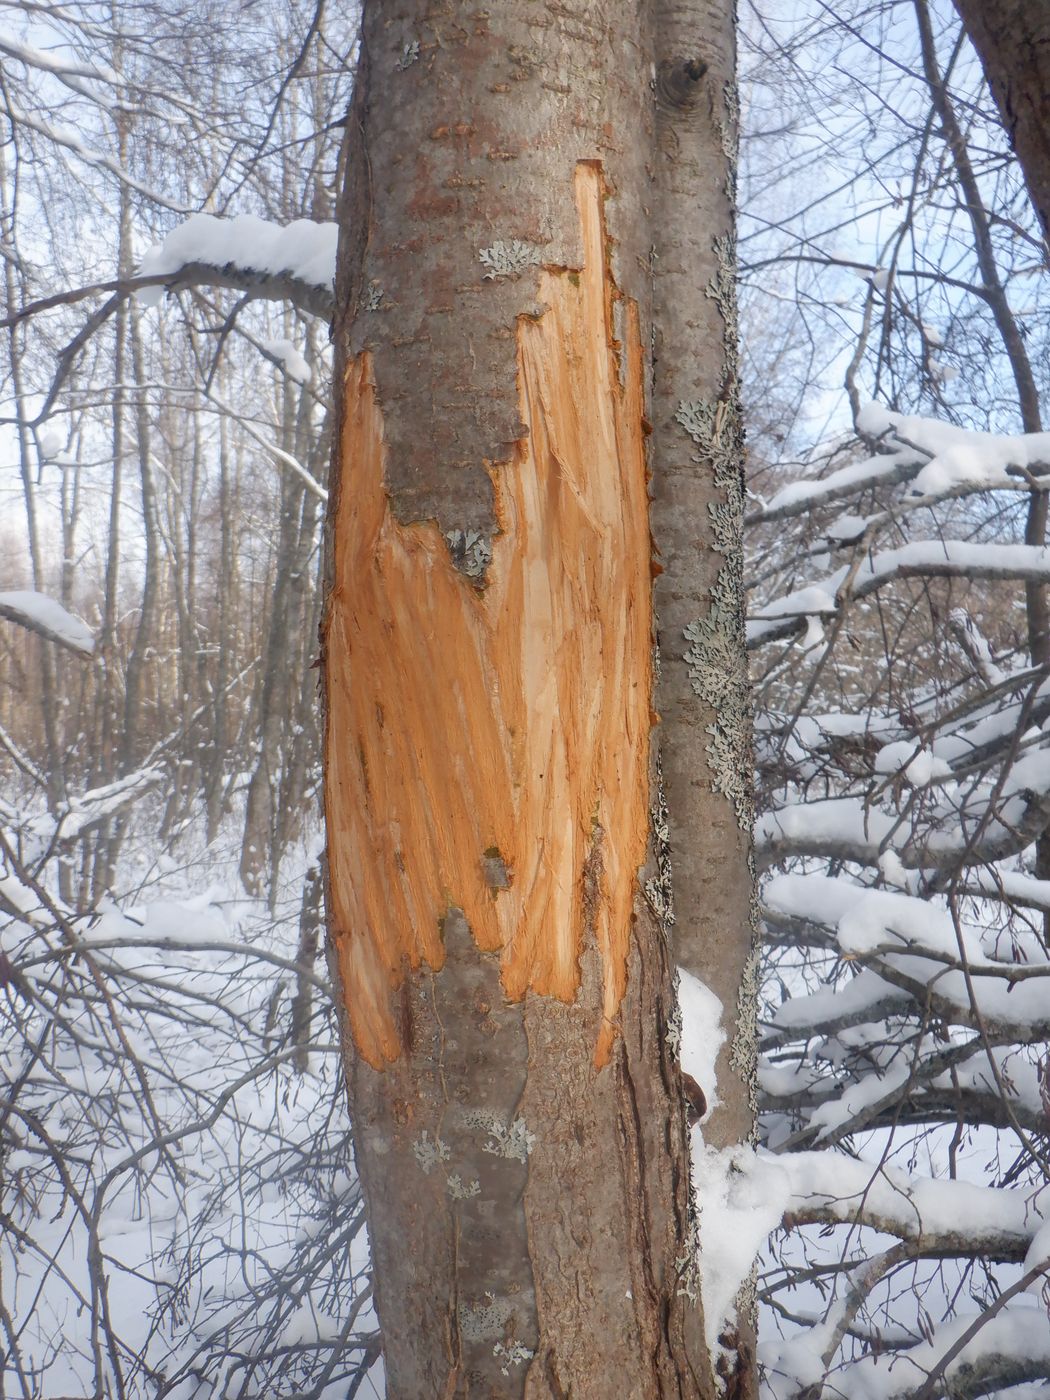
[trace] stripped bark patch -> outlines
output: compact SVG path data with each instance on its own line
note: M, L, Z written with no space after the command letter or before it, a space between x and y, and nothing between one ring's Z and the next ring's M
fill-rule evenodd
M604 963L603 1027L594 1051L597 1065L607 1061L625 985L634 885L647 845L652 633L648 504L643 427L643 363L636 306L625 301L625 344L615 341L613 308L621 298L608 269L601 167L587 161L576 169L576 193L585 257L582 270L545 269L537 292L542 314L518 318L518 408L528 431L509 462L489 466L499 527L481 589L455 566L446 539L432 523L399 524L384 492L384 431L368 354L347 367L341 449L343 466L333 522L331 591L326 619L326 792L333 937L354 1043L376 1069L402 1051L391 997L409 968L444 963L441 923L448 909L462 909L479 948L499 954L504 993L515 1000L529 991L571 1002L577 993L583 940L592 927ZM596 898L585 893L587 865L600 839L600 875ZM493 879L494 851L506 878Z

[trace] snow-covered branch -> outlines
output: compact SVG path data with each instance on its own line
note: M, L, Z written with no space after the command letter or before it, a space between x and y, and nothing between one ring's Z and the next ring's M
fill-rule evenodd
M198 213L172 230L163 241L145 255L139 269L140 277L165 277L162 287L171 293L187 287L205 285L235 288L249 297L287 301L318 317L331 320L334 310L334 277L338 225L301 219L287 225L278 225L248 214L226 219ZM139 293L139 299L148 305L158 304L163 289L154 285Z
M905 869L943 870L998 861L1027 848L1050 823L1050 784L1041 762L1022 769L1023 760L1015 766L994 810L989 810L989 794L976 790L957 800L947 799L924 815L922 829L915 830L907 816L850 796L795 803L762 814L755 825L756 855L763 866L794 856L818 856L876 867L890 851Z
M898 548L871 554L858 564L847 564L816 583L803 586L752 611L747 626L748 647L752 648L797 634L804 626L807 617L830 618L850 601L858 601L899 579L933 577L1050 583L1050 547L1018 544L981 544L949 539L913 541Z
M45 638L82 655L90 655L94 649L94 637L87 625L71 614L56 601L48 596L32 590L0 591L0 617L15 622Z
M776 1162L790 1176L791 1196L785 1206L785 1225L792 1227L808 1223L862 1225L911 1243L917 1253L927 1257L988 1255L1005 1262L1023 1262L1037 1233L1045 1226L1043 1210L1050 1210L1050 1191L1033 1200L1030 1192L978 1186L967 1182L911 1176L886 1165L873 1166L865 1162L816 1150L779 1155Z

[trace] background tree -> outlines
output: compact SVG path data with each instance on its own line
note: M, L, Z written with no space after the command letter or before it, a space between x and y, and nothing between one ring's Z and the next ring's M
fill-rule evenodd
M893 8L892 50L882 15L852 9L845 24L819 34L829 107L839 78L875 51L887 66L885 87L873 80L851 112L894 156L839 147L837 176L852 166L850 201L864 219L878 217L884 250L852 297L833 271L849 259L826 243L841 237L835 193L818 203L808 188L798 210L753 235L806 285L803 315L841 324L858 342L840 361L861 440L838 440L816 456L817 477L779 486L750 513L757 546L751 636L761 679L758 754L765 808L757 826L769 995L761 1069L763 1141L774 1152L755 1184L787 1217L759 1287L773 1320L761 1352L774 1396L990 1394L1046 1377L1050 1336L1044 1304L1024 1295L1045 1286L1046 958L1041 848L1047 823L1041 706L1047 556L1041 538L1048 437L1039 431L1046 318L1030 259L1040 244L993 126L979 116L983 88L956 26L921 3ZM775 88L776 53L764 47L765 81ZM810 138L803 106L789 141ZM783 547L789 520L810 522ZM863 402L869 384L892 409ZM776 638L800 638L778 656Z

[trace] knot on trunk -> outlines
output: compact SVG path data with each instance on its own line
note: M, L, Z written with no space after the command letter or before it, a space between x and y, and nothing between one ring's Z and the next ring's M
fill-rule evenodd
M699 58L678 58L659 62L656 77L656 91L658 100L666 106L676 109L689 109L695 105L701 93L701 82L708 70L707 62Z

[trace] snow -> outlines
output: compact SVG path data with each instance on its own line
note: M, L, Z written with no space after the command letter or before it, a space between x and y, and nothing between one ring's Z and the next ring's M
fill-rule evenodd
M904 1353L866 1357L850 1366L848 1373L850 1400L901 1400L919 1387L931 1371L978 1320L978 1314L960 1316L935 1330L932 1340L921 1343ZM984 1358L1025 1358L1050 1367L1050 1333L1045 1308L1015 1302L993 1317L983 1319L975 1335L952 1360L945 1373L949 1382L957 1377L963 1383Z
M56 601L48 596L32 590L0 591L0 617L19 623L51 640L88 656L94 651L94 635L84 622L70 613Z
M721 1023L723 1008L717 996L691 973L678 968L678 995L682 1016L681 1065L704 1090L709 1112L692 1132L692 1181L699 1222L699 1274L708 1344L717 1350L719 1334L733 1307L735 1299L770 1231L780 1223L786 1179L771 1160L763 1161L746 1147L720 1151L704 1145L702 1123L718 1103L715 1064L726 1035Z
M747 1147L733 1147L720 1150L701 1144L699 1128L693 1130L693 1183L700 1212L700 1275L706 1334L709 1347L717 1353L719 1335L734 1306L734 1302L769 1234L779 1226L791 1193L790 1177L776 1158L760 1156Z
M259 342L264 351L279 361L288 377L299 384L308 384L312 378L312 369L299 350L287 339L265 340Z
M917 878L916 873L907 871L897 852L887 848L880 855L878 861L878 868L885 882L905 892L913 893Z
M682 1021L680 1060L683 1070L691 1076L704 1092L709 1114L719 1103L715 1065L718 1054L726 1038L726 1033L721 1024L723 1008L719 998L702 982L683 968L679 968L677 989Z
M907 1063L899 1063L892 1066L884 1073L873 1073L864 1077L830 1101L817 1105L809 1115L809 1125L819 1129L816 1140L820 1141L853 1122L865 1123L883 1106L896 1101L899 1092L911 1077L911 1066Z
M837 610L834 594L825 587L817 586L809 586L796 591L766 605L755 614L756 622L792 616L804 616L808 614L832 614Z
M913 787L924 787L935 779L950 776L952 770L950 764L935 755L930 749L904 739L884 746L876 756L874 767L875 772L882 775L902 774Z
M889 436L899 444L916 449L930 459L911 483L910 490L915 495L940 495L964 486L988 489L1017 486L1017 479L1006 472L1009 467L1032 471L1036 476L1050 474L1050 433L1000 435L961 428L935 419L897 413L876 404L868 404L858 414L858 430L870 436ZM958 374L950 366L938 365L942 381L947 382Z
M47 460L55 459L63 450L66 444L66 436L56 425L45 425L37 430L36 438L39 452L42 459Z
M39 1116L40 1129L67 1146L68 1191L32 1143L4 1155L11 1211L35 1244L23 1251L9 1234L1 1261L24 1313L19 1319L22 1357L47 1362L47 1394L92 1394L89 1239L73 1197L96 1212L110 1310L120 1342L157 1371L165 1371L185 1400L224 1393L217 1358L241 1353L230 1384L244 1381L243 1358L261 1348L334 1341L342 1334L356 1289L350 1280L368 1258L336 1078L340 1050L320 1031L311 1050L314 1072L292 1073L286 1048L267 1053L263 1025L276 980L267 954L293 954L300 881L274 921L265 907L243 900L229 856L211 864L201 856L180 862L135 903L104 900L93 917L63 911L67 928L56 938L53 917L35 918L39 897L4 876L0 896L30 916L5 928L4 951L41 996L23 1006L24 1032L0 1047L0 1072L8 1083L31 1065L34 1040L46 1031L49 1045L47 1082L24 1084L18 1106ZM51 987L65 940L90 951L94 975L120 1008L119 1039L104 1016L80 1019L72 1041L64 1030L68 993ZM141 1074L168 1144L163 1147L137 1093ZM242 1394L273 1394L264 1367ZM367 1303L356 1320L359 1335L375 1327ZM357 1219L359 1228L332 1253L331 1243ZM280 1280L296 1272L295 1298ZM285 1382L290 1355L276 1352Z
M28 66L65 78L73 77L90 78L115 86L123 85L121 77L111 66L103 64L86 64L69 59L53 52L48 52L17 42L9 32L0 36L0 50L19 60Z
M198 213L173 229L160 244L146 252L137 273L142 277L177 273L183 268L196 263L221 269L229 267L270 275L287 277L315 287L334 291L335 257L339 226L335 223L298 220L288 225L278 225L246 213L229 219ZM137 295L145 305L158 305L163 296L163 287L143 288Z
M976 543L954 539L919 540L865 557L857 567L847 563L817 584L808 584L761 606L751 614L746 631L751 645L770 635L781 635L783 619L815 614L825 615L837 611L836 596L847 582L852 599L860 599L899 577L933 576L1050 581L1050 548L1017 544Z
M824 534L829 541L839 545L854 543L860 539L867 527L868 521L866 517L849 514L843 514L825 528Z
M1038 1228L1034 1236L1024 1259L1023 1268L1026 1273L1040 1268L1050 1270L1050 1218Z
M789 1178L790 1193L783 1209L792 1216L815 1210L822 1216L848 1225L856 1221L877 1222L904 1239L954 1235L964 1227L967 1234L983 1240L991 1236L1009 1236L1035 1249L1039 1240L1050 1238L1043 1214L1050 1219L1050 1187L1034 1196L1023 1190L1006 1190L955 1180L910 1175L881 1162L873 1163L823 1151L785 1153L775 1159Z
M905 483L909 495L925 497L950 495L964 490L1017 489L1026 470L1036 476L1050 475L1050 433L996 434L962 428L934 419L893 412L874 402L863 406L857 416L857 429L864 437L883 439L883 449L877 455L849 465L817 481L797 481L779 490L753 519L772 520L854 495L878 485ZM860 536L859 517L845 516L848 526L836 522L829 532L832 538L848 539ZM929 363L932 375L947 385L958 376L957 368L934 360ZM851 528L856 534L840 533Z
M894 452L881 454L846 466L819 480L794 482L778 491L758 514L757 519L774 520L784 515L815 507L830 501L855 494L876 485L900 480L902 473L913 474L921 465L913 450L905 448Z
M792 997L784 1001L775 1011L771 1022L774 1028L789 1035L808 1035L832 1025L842 1026L887 1014L893 1010L902 1011L911 1001L906 993L894 987L872 972L864 970L840 987Z
M834 930L842 953L849 958L873 959L874 972L865 971L841 988L788 999L779 1007L772 1023L778 1030L800 1032L809 1026L840 1022L854 1010L885 1009L894 998L895 988L876 975L879 970L898 975L918 986L927 986L965 1020L974 1005L985 1020L1011 1025L1019 1035L1035 1035L1050 1024L1050 963L1021 964L988 955L980 931L953 919L949 909L933 900L885 890L864 890L848 879L813 874L808 876L782 875L769 881L763 894L768 907L796 918L809 919ZM860 1100L844 1105L844 1111L865 1106ZM966 970L962 967L961 952L965 952Z

